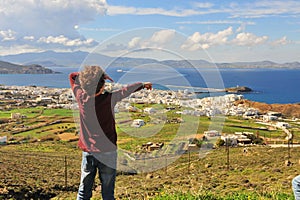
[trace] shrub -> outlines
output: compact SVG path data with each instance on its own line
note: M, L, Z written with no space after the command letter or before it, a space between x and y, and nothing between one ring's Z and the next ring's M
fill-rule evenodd
M58 141L61 139L56 135L52 134L48 134L48 135L42 137L41 136L40 141L44 142L42 141Z

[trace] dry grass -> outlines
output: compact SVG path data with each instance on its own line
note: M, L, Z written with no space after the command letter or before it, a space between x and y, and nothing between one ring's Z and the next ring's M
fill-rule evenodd
M291 149L291 159L292 165L288 166L284 164L288 157L288 153L287 148L252 147L248 149L247 153L244 153L243 148L231 148L229 156L230 160L229 166L227 163L227 154L224 148L212 150L205 158L199 158L199 152L183 155L173 163L169 163L166 167L161 161L162 168L158 170L134 175L118 175L116 185L116 195L118 199L149 199L163 195L174 195L178 193L188 193L196 196L202 194L209 193L216 197L222 197L236 193L251 194L254 192L264 199L268 199L268 195L272 193L278 193L292 196L291 181L293 177L300 173L299 168L300 148L295 148ZM80 176L80 150L76 149L76 144L56 142L42 144L34 143L29 146L17 145L2 146L0 150L0 168L1 172L0 183L0 196L14 199L31 195L43 194L45 199L52 197L58 199L73 199L75 198ZM95 200L100 198L99 181L97 178L94 193ZM67 187L65 187L65 168L64 155L67 155ZM37 149L49 148L42 152Z

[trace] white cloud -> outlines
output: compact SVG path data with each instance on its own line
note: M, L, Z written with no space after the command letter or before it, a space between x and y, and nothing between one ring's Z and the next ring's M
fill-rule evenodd
M275 46L280 45L285 45L289 43L291 43L291 41L287 40L287 37L285 36L281 38L272 42L271 41L271 45Z
M107 9L107 14L110 15L123 15L127 14L134 15L161 15L179 17L183 17L195 15L200 15L216 13L220 12L220 10L207 10L187 9L176 9L168 10L161 8L139 8L135 7L119 6L108 6Z
M32 41L36 38L33 36L24 36L23 39L26 40Z
M151 43L163 44L169 42L167 41L171 41L174 37L176 32L174 31L176 30L172 30L166 29L168 30L163 30L155 32L152 36L150 40Z
M11 30L12 29L9 29L5 31L1 30L0 31L0 37L1 41L8 41L15 40L16 38L16 32Z
M241 46L252 46L261 44L265 43L268 39L268 36L256 36L255 34L246 32L242 32L244 33L239 33L237 34L235 39L232 40L233 43L238 45Z
M102 28L96 28L98 27L94 28L90 28L84 27L81 28L79 27L80 30L89 31L96 32L94 31L101 32L114 32L121 31L121 29L106 28L100 27Z
M212 25L217 24L240 24L251 25L255 25L255 22L249 21L244 21L228 20L211 20L207 21L185 21L175 22L178 24L201 24L205 25L214 24Z
M36 42L40 43L53 44L57 44L69 47L87 46L90 46L95 45L96 42L92 39L88 39L84 40L78 38L76 39L70 39L64 36L65 35L61 35L57 37L51 36L46 37L42 37Z
M169 45L172 45L176 39L177 35L175 30L167 29L159 30L161 29L156 29L152 32L149 28L149 30L145 36L145 32L138 34L137 33L139 32L135 32L135 35L139 35L140 36L127 37L120 40L120 43L115 43L118 39L108 43L102 46L106 46L100 51L113 53L114 55L119 54L117 55L122 54L130 52L148 52L166 48L169 49ZM148 34L151 32L151 33L150 37Z
M140 48L144 49L151 48L163 48L166 44L167 46L168 42L172 41L176 35L176 31L175 30L167 29L163 29L165 30L160 30L153 33L150 38L134 37L127 43L129 49L134 49Z
M1 31L0 36L0 40L5 41L0 45L5 46L13 45L11 40L15 40L17 45L22 45L26 42L34 47L41 44L42 39L41 39L39 43L34 38L44 38L44 41L49 40L53 37L51 42L47 42L42 44L51 44L55 43L70 46L90 45L94 42L89 39L77 39L79 38L83 38L75 27L86 22L91 21L98 15L105 15L107 6L105 0L52 0L48 1L36 0L18 0L10 1L4 0L6 1L0 1L0 30L7 30L5 31ZM58 39L62 35L68 38L73 38L68 40Z
M230 27L226 29L218 32L216 33L212 33L210 32L202 34L198 32L195 32L192 36L188 37L188 38L185 43L181 46L182 49L186 49L192 51L194 51L200 48L206 49L210 47L215 45L219 45L226 44L228 41L228 37L232 35L233 33L233 29L234 28Z
M128 42L128 46L130 49L138 47L140 43L141 39L141 37L135 37L131 39L132 40Z
M109 5L107 7L107 15L123 15L127 14L134 15L160 15L180 17L184 17L198 15L219 14L217 13L228 14L233 18L255 18L271 16L278 15L287 15L291 16L300 14L300 1L290 0L284 1L278 0L272 1L266 0L261 1L256 1L249 3L246 1L241 1L238 3L232 3L226 4L226 2L223 3L222 6L208 2L195 2L191 3L193 8L187 9L177 8L167 10L162 8L136 7Z
M250 3L236 5L233 7L231 12L230 12L233 17L236 17L241 18L239 17L248 18L256 18L269 16L280 15L299 15L300 13L300 3L299 1L291 0L284 1L276 0L274 1L264 0L262 1L257 1Z
M209 32L201 34L200 32L196 32L189 36L187 40L181 45L181 49L192 51L195 51L201 49L206 49L210 48L214 46L226 45L239 46L247 46L247 47L259 45L263 44L280 45L286 44L290 42L291 41L288 41L286 37L284 37L280 39L269 43L267 42L269 38L268 36L258 36L252 33L247 32L243 32L239 33L239 30L243 30L240 26L236 32L237 33L234 32L232 26L228 28L217 32L218 33L213 33Z
M105 0L71 0L49 1L18 0L13 1L0 1L0 29L9 29L15 30L18 34L27 33L32 33L43 36L50 35L55 35L62 34L62 32L74 35L79 35L74 28L74 26L94 19L97 14L102 15L106 13L106 4Z

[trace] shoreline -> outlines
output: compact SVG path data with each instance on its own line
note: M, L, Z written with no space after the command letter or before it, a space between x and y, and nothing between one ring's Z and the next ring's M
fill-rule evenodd
M207 90L205 91L192 91L196 94L205 94L214 93L218 93L222 94L218 96L223 96L229 94L235 94L239 95L255 93L257 92L255 91L250 88L246 86L242 86L232 87L221 89L210 88L196 87L177 86L173 86L173 87L191 89L189 88L193 88L203 90ZM7 85L0 83L0 91L4 89L1 87L8 88L19 88L17 87L24 88L44 88L52 90L67 90L71 88L67 87L63 87L45 86L39 86L34 84L28 85ZM250 99L246 99L247 101L270 105L300 105L300 100L299 102L289 103L268 103L264 101L254 101ZM159 90L164 90L168 91L167 89L158 88L154 88L154 89ZM178 91L172 90L169 91L174 91L176 92ZM209 97L211 96L206 96ZM207 97L202 97L205 98Z

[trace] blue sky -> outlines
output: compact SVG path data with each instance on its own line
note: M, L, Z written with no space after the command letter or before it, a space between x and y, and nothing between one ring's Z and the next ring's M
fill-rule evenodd
M37 52L49 50L60 51L97 51L104 54L114 56L125 55L135 57L148 57L162 60L171 59L203 59L218 62L255 61L268 60L281 63L288 62L300 61L300 2L288 0L273 1L269 0L234 1L220 0L211 1L167 0L156 1L150 0L54 0L17 0L13 1L3 0L0 4L0 55L14 54L28 52Z

